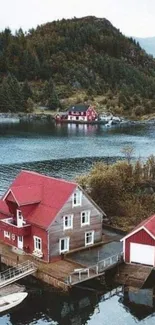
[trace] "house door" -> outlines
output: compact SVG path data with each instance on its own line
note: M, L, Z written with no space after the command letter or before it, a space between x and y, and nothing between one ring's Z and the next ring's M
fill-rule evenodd
M23 236L18 236L17 239L17 245L19 249L23 249Z
M61 238L59 242L59 250L60 254L65 252L69 251L69 242L70 238L68 237L64 237L66 238Z
M22 227L23 225L23 218L22 214L20 210L17 210L17 227Z

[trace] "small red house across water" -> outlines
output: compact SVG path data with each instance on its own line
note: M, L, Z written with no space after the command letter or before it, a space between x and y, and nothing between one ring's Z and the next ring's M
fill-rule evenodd
M47 262L61 258L63 254L78 248L94 246L94 244L102 241L102 222L103 212L87 194L76 183L41 175L37 173L29 171L22 171L13 182L4 196L0 201L0 239L5 243L12 246L15 251L19 250L28 254L31 254L38 258L42 259Z
M68 111L62 114L57 114L56 117L56 121L65 122L84 123L90 123L94 122L98 120L98 115L94 107L90 105L80 104L76 104L78 105L71 106L68 110Z
M137 263L141 264L148 265L155 267L155 215L153 215L139 224L136 228L122 239L123 243L123 247L124 261L127 263Z

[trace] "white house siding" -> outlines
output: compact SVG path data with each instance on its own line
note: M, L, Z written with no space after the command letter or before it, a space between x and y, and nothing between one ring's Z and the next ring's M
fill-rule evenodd
M70 116L69 114L68 119L70 121L87 121L87 117L85 116ZM78 118L78 119L77 120L77 118Z

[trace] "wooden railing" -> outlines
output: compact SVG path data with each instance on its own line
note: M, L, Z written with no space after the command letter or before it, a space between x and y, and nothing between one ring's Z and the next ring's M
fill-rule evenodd
M35 272L36 272L37 269L34 263L28 260L29 261L22 262L24 263L19 264L15 267L10 268L0 273L0 288L1 288L18 280Z
M74 269L73 273L72 271L68 277L66 283L67 281L68 285L74 285L81 282L85 281L98 276L105 272L105 271L113 266L118 264L122 262L122 253L120 253L115 255L114 255L104 259L100 261L96 264L92 266L76 269Z

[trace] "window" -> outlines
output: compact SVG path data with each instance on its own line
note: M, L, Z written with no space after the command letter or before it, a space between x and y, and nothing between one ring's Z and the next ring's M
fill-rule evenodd
M89 231L91 232L86 232L85 235L85 246L87 246L93 244L94 244L94 231Z
M73 215L67 215L63 217L63 226L64 230L68 229L72 229L73 227Z
M6 231L4 231L4 237L10 239L10 232Z
M90 224L90 211L82 211L81 214L81 226L88 225Z
M59 250L60 254L65 252L69 251L69 242L70 238L68 237L64 237L66 238L61 238L59 241Z
M15 239L15 235L13 233L12 236L11 235L13 242Z
M82 192L78 190L76 190L73 195L73 207L76 206L80 206L82 202Z
M19 219L22 219L22 214L20 210L17 210L17 215Z
M42 251L42 239L38 237L34 236L34 250L41 251Z

